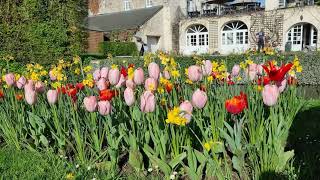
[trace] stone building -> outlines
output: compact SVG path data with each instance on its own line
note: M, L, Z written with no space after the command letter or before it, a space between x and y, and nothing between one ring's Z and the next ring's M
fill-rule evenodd
M313 0L266 0L265 4L262 8L259 3L253 0L235 0L231 1L223 0L100 0L97 11L93 12L89 10L89 47L90 52L96 51L97 43L102 42L107 31L119 29L135 29L136 38L141 38L147 45L149 51L154 52L157 50L170 51L177 51L183 54L204 53L219 53L223 54L234 53L239 53L251 48L256 48L257 44L257 33L263 31L268 45L281 50L289 49L293 51L300 51L305 50L312 51L320 48L320 38L318 34L320 27L320 7L315 5ZM127 14L129 23L124 20L111 23L100 21L93 22L98 18L104 18L109 17L119 20L122 18L116 18ZM136 16L144 18L135 19ZM136 22L131 25L132 21Z

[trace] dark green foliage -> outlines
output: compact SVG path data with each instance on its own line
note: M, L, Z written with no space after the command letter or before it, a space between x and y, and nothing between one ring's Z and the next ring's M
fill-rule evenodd
M104 42L99 45L100 52L105 55L111 54L113 56L129 56L136 55L137 53L137 48L135 43L133 42Z
M86 1L70 0L21 0L17 1L7 0L0 0L0 56L6 55L10 55L14 56L15 60L21 62L37 62L46 64L62 57L75 55L80 53L84 50L85 34L80 25L82 24L83 18L87 16L87 10Z

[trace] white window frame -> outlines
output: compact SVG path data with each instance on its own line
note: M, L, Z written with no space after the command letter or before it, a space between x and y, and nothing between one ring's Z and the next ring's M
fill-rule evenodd
M225 54L232 53L242 52L248 49L249 48L249 44L248 29L247 25L241 21L233 21L235 22L230 22L224 25L222 29L221 44L221 52Z
M131 1L127 0L122 1L124 2L124 11L128 11L131 10L130 3L130 2Z
M145 3L145 7L148 8L153 6L153 1L151 0L146 0Z
M192 26L187 29L186 38L186 48L187 54L191 54L194 52L201 54L201 53L205 53L208 51L209 45L209 37L208 30L205 26L198 24Z

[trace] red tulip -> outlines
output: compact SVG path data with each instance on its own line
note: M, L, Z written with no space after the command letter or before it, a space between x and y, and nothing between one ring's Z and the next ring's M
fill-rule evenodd
M122 66L121 69L121 74L125 77L129 76L128 75L127 70L126 68Z
M237 114L241 113L244 109L248 108L247 96L242 91L239 96L235 96L232 98L225 101L225 107L229 113L233 114Z
M261 77L257 80L257 84L260 85L266 85L270 83L270 78L267 76L263 76L265 77Z
M284 78L287 72L292 68L293 64L291 63L285 64L287 65L282 65L280 68L276 68L276 67L271 60L270 62L269 60L269 67L265 66L267 65L262 65L262 66L266 72L269 77L271 81L282 81Z
M77 83L76 86L77 90L83 90L85 86L81 83Z
M99 95L99 99L102 101L111 101L112 99L115 95L114 91L113 91L109 89L104 89L106 90L100 91Z

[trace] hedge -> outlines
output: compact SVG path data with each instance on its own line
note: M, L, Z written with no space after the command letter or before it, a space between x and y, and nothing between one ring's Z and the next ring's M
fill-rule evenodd
M299 57L301 65L303 66L303 72L298 77L299 83L303 85L320 85L320 52L316 52L304 53L300 52L298 53L288 53L280 55L274 56L253 55L247 56L249 55L239 55L217 56L202 56L203 59L206 59L220 61L224 61L229 69L230 70L234 64L238 64L242 61L250 58L256 63L261 63L265 62L269 60L275 59L280 62L285 62L292 61L296 54ZM134 64L141 67L143 66L144 62L142 57L135 57L131 58L113 58L106 62L110 65L112 64L116 64L120 65L123 64L123 61ZM178 56L174 58L179 64L182 70L183 69L195 63L195 61L192 57L188 56ZM102 61L105 62L107 61Z
M137 55L138 51L135 43L133 42L103 42L99 44L99 49L100 53L104 54L105 55L111 54L113 56L130 56Z

